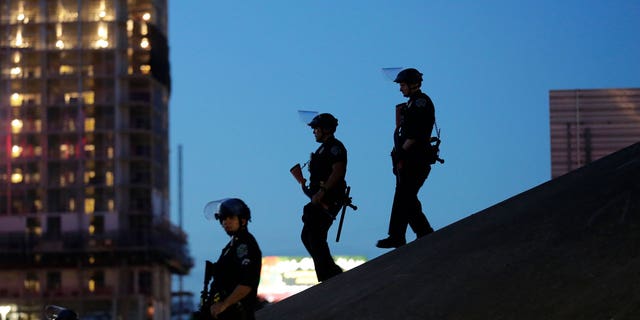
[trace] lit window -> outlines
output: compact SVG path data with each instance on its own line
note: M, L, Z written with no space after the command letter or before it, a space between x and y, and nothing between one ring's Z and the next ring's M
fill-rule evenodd
M151 72L151 67L152 66L144 64L146 65L141 65L140 68L141 73L145 74L149 74L150 70Z
M21 183L23 181L23 177L22 170L20 169L15 169L13 173L11 175L11 182L15 184Z
M142 38L141 42L140 43L140 47L144 49L147 49L149 46L149 42L147 38Z
M72 198L70 199L69 200L69 210L71 211L75 211L75 200L76 199Z
M84 127L86 132L91 132L95 130L95 118L91 117L92 118L86 118L84 122L85 122Z
M114 211L115 207L115 203L113 199L109 199L108 202L108 210L110 211Z
M93 198L86 198L85 201L85 213L89 214L95 212L95 199ZM93 234L95 232L95 228L93 224L91 225L90 226L90 231L89 229L90 234Z
M147 35L148 33L148 25L145 23L141 23L141 27L140 31L141 35Z
M90 278L88 285L88 289L90 292L94 292L96 288L96 285L95 280L91 279Z
M15 67L10 69L10 74L12 78L16 78L17 77L22 73L22 69L19 67Z
M22 147L17 145L13 145L11 151L12 149L11 156L12 154L12 158L16 158L20 157L21 153L22 153L23 149Z
M10 98L10 102L11 106L18 106L22 105L23 98L21 94L17 93L13 93Z
M19 133L23 127L23 121L19 119L15 119L11 121L12 133Z
M62 75L73 74L74 72L74 68L73 66L65 65L61 65L59 68L59 73Z
M114 148L112 147L108 147L107 150L107 156L109 159L113 159L114 155Z
M96 174L95 171L87 171L89 172L85 172L85 177L84 181L85 183L89 183L90 181L90 179L95 178Z
M113 186L114 179L113 172L109 171L107 171L105 175L106 177L106 185L109 186Z

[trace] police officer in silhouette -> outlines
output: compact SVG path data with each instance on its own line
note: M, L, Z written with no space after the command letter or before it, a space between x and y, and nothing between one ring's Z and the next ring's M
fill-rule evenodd
M418 192L429 175L431 168L430 138L435 122L435 112L434 105L430 98L421 91L422 73L412 67L399 72L394 81L399 84L403 96L408 98L408 102L396 105L396 128L394 132L394 146L391 154L393 166L393 171L396 177L396 184L388 231L388 237L377 242L376 246L380 248L398 248L406 243L405 233L408 224L418 238L431 234L433 230L422 210L421 204L418 198Z
M341 268L334 263L327 241L328 231L341 207L344 196L346 185L345 179L347 163L347 151L343 144L334 136L338 122L334 116L328 113L321 113L314 117L308 125L312 128L315 140L322 145L311 155L309 166L310 175L308 188L304 191L312 200L304 206L302 219L304 224L301 234L301 240L314 261L315 269L318 281L324 281L342 272Z
M218 261L214 264L213 281L210 292L213 296L213 303L210 307L211 316L216 319L225 319L244 320L255 319L255 312L257 301L257 291L260 277L262 253L256 240L246 227L251 219L251 213L249 207L239 198L229 198L209 203L205 209L205 215L211 216L207 211L214 212L215 219L219 221L221 226L231 238L229 243L224 247ZM218 207L212 210L207 207Z

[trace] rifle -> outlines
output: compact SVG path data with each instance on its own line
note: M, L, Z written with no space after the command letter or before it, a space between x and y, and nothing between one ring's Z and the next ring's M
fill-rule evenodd
M346 209L348 207L352 208L355 211L358 207L352 204L352 199L350 196L350 186L346 186L345 193L343 199L341 199L342 206L342 210L340 220L336 237L336 242L339 242L340 237L345 215ZM298 163L293 166L290 170L291 173L295 179L301 186L304 193L310 198L313 196L310 190L306 185L306 180L302 173L302 168L307 165L302 166Z
M203 289L201 292L199 309L193 313L193 319L198 320L212 320L213 318L211 315L210 308L212 304L216 302L216 296L219 300L220 296L216 294L212 297L209 289L209 285L215 274L216 264L206 259L206 265L204 275L204 284Z
M336 242L339 242L340 237L344 219L346 210L347 206L348 207L352 208L354 211L358 209L357 206L353 205L352 203L352 199L350 196L350 186L347 186L345 190L345 194L342 205L342 210L339 224L336 236Z

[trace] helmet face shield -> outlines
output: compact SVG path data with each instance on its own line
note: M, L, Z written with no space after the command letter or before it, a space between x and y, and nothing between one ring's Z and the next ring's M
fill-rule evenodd
M236 216L242 219L246 219L248 222L251 218L250 211L247 205L241 200L237 198L223 198L223 199L211 201L205 205L203 212L206 219L209 220L213 219L218 220L221 224L224 219L230 216Z
M318 114L320 112L314 111L298 110L298 115L301 121L306 125L310 123Z
M382 68L382 72L386 79L393 81L397 78L398 74L403 68L401 67L391 67L389 68Z
M204 217L208 220L213 220L213 219L222 221L225 218L221 216L219 212L220 206L220 204L226 200L230 199L228 198L222 198L224 199L216 200L212 201L206 204L203 211Z

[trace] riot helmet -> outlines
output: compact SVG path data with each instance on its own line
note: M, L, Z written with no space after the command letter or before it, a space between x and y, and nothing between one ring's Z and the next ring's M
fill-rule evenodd
M404 69L398 73L394 81L394 82L399 83L414 84L418 84L422 82L422 73L420 73L417 69L411 68L406 68L408 69Z
M312 128L324 128L328 129L335 130L338 124L338 120L332 115L328 113L322 113L317 115L307 124Z
M251 215L249 207L241 199L235 198L226 198L224 199L218 200L210 202L205 206L204 213L206 218L209 219L214 218L221 223L229 216L236 216L241 219L251 220Z

